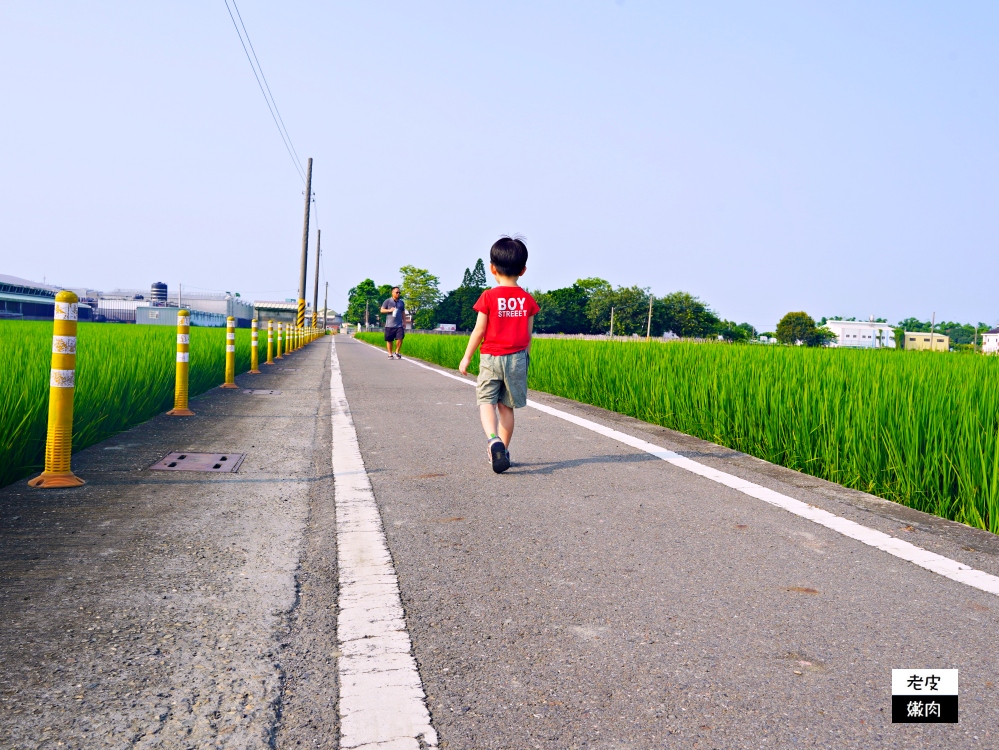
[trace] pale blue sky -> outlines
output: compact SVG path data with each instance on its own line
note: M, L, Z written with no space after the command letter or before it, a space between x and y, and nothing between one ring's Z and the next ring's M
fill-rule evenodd
M524 285L548 289L591 275L664 293L682 288L703 298L725 317L770 329L790 309L830 315L999 321L996 269L999 192L999 6L994 3L637 2L439 2L271 3L243 0L240 9L298 152L312 158L332 307L343 308L347 289L365 276L391 283L406 262L431 269L449 290L500 233L522 233L532 253ZM266 299L293 297L297 286L303 188L268 113L222 2L66 3L11 0L0 5L0 67L4 72L0 139L0 273L94 287L145 287L158 280Z

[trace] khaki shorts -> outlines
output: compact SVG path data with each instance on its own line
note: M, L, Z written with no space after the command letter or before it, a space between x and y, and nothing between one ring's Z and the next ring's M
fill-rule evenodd
M527 398L527 381L529 358L527 349L507 355L497 355L481 354L476 390L477 404L494 404L501 403L510 408L521 408L526 406Z

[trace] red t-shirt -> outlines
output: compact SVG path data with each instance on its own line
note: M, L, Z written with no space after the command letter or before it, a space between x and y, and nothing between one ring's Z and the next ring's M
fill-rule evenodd
M540 309L535 300L523 289L518 286L498 286L483 293L473 307L475 311L485 313L488 317L485 336L480 348L480 353L498 356L506 355L525 350L530 343L529 319L538 313Z

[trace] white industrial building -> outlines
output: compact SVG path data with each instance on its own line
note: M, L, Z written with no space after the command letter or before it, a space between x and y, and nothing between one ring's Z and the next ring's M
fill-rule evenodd
M999 353L999 327L990 330L982 335L982 354L995 354Z
M886 323L866 321L827 320L824 325L837 335L837 339L829 344L830 346L864 348L895 348L895 336L893 327Z

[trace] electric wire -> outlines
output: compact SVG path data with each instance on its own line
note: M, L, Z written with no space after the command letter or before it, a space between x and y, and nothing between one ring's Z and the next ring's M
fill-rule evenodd
M272 92L256 53L237 4L236 0L232 0L232 9L229 5L230 0L224 0L230 17L262 94L288 153L300 178L305 183L306 177L302 167L301 159L298 155ZM321 229L317 203L314 190L310 198L315 216L315 229ZM319 262L324 281L328 281L323 260L320 256ZM264 293L281 292L288 290L272 290ZM236 17L232 15L235 8Z
M301 165L302 161L298 155L288 130L284 123L274 97L271 91L262 67L256 54L244 22L241 16L236 0L231 0L249 46L263 82L272 103L273 102L275 111L289 143L297 164Z
M229 0L225 0L227 11L238 35L246 56L262 94L287 151L301 179L305 182L305 176L300 164L295 155L293 147L289 143L290 137L286 137L279 120L279 116L275 115L276 101L273 106L261 81L262 68L259 75L247 48L247 43L242 40L243 36L229 5ZM232 1L235 6L235 0ZM247 33L247 42L249 38Z

